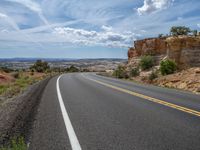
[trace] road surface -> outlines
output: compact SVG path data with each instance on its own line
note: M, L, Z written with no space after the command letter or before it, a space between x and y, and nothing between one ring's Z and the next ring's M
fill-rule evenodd
M32 132L30 144L30 149L33 150L81 150L200 150L200 96L186 92L147 85L143 85L111 78L100 76L90 73L72 73L63 75L59 77L54 77L48 84L44 92L40 103Z

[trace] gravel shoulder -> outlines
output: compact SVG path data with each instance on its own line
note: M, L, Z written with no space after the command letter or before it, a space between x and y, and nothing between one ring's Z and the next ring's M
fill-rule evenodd
M29 140L30 129L34 120L35 114L36 114L37 106L39 105L41 97L46 86L51 77L49 77L27 88L27 90L18 96L14 98L8 100L2 104L1 103L0 110L0 145L5 145L9 143L11 138L21 136L25 137L26 142L30 141Z

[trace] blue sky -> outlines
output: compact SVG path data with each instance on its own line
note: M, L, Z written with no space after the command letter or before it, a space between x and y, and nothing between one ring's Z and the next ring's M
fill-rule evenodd
M128 47L132 46L134 40L156 36L160 33L167 34L171 26L183 25L195 29L200 30L200 0L0 0L0 58L23 57L66 58L126 58Z

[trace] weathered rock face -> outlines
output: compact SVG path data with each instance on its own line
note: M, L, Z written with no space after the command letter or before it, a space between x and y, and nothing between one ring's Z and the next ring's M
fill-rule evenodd
M150 39L139 40L134 42L134 48L130 48L128 52L128 55L129 59L134 58L132 57L137 57L145 55L152 55L154 56L159 55L166 54L167 48L166 38L148 38Z
M134 43L134 47L130 48L128 52L128 55L129 65L134 64L132 65L136 64L135 61L137 58L137 62L140 56L149 55L153 56L159 61L166 57L173 60L177 63L180 68L191 67L195 67L200 66L200 36L195 37L191 36L181 36L177 37L159 38L153 38L135 41Z
M189 67L196 67L200 66L200 36L196 37L181 36L179 37L170 37L166 39L168 48L168 51L167 56L171 59L175 60L178 65L182 68Z

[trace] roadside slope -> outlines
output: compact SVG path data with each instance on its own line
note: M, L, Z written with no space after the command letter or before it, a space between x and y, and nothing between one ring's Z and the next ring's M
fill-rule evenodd
M43 93L44 88L45 90L46 85L50 79L51 78L48 78L44 80L29 87L23 94L18 96L18 97L11 99L5 102L0 108L0 135L0 145L2 145L6 144L10 142L10 138L15 137L21 136L25 137L26 141L28 141L29 133L35 113L35 111L37 107L40 102L41 96Z

